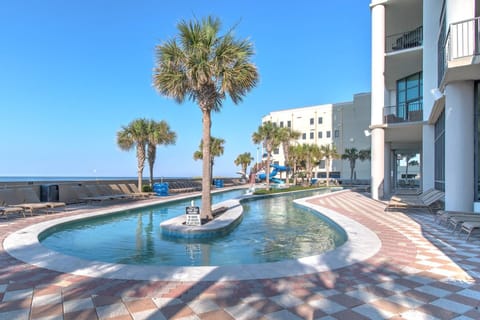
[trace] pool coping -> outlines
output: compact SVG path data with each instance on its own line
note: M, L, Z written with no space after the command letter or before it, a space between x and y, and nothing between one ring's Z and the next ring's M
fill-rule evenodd
M41 232L60 223L102 215L147 206L145 205L132 205L114 209L103 209L88 213L45 221L19 230L8 236L4 241L3 245L6 252L12 256L24 262L38 267L60 272L90 277L113 279L136 280L144 280L153 281L157 280L174 281L221 281L266 279L295 276L327 271L345 267L365 260L376 254L381 249L381 241L375 233L363 225L332 210L308 202L308 199L329 196L325 194L295 200L296 203L319 212L332 220L345 230L349 239L340 247L322 254L297 259L269 263L222 266L202 266L198 267L182 266L143 266L116 264L96 261L90 261L66 255L47 249L39 243L38 237Z

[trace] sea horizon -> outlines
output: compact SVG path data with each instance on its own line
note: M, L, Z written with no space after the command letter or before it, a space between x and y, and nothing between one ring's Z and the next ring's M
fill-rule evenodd
M127 176L91 176L0 176L0 182L27 182L50 181L85 181L118 180L137 180L138 178L134 176L127 177ZM186 179L192 177L155 177L154 180L171 179ZM149 180L149 177L143 177L143 180Z

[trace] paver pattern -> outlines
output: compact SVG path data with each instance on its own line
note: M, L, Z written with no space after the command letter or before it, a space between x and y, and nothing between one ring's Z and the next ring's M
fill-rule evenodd
M190 282L113 280L65 274L29 265L13 258L3 250L3 240L12 232L32 224L65 215L84 212L89 209L79 209L69 212L23 218L0 219L0 319L76 319L248 319L349 319L480 319L480 238L474 235L468 242L452 233L445 227L435 223L432 215L426 211L412 210L408 212L384 211L385 204L352 191L312 198L310 202L330 209L356 220L376 233L382 243L380 251L372 257L360 263L330 271L285 278L237 281L206 281Z

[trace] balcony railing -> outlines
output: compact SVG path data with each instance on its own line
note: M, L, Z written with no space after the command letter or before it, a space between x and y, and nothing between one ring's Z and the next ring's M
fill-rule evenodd
M423 41L423 27L422 26L410 31L402 33L389 36L386 39L386 46L385 48L387 53L395 51L407 49L417 47L422 45Z
M438 81L440 84L444 76L449 61L452 61L456 59L468 57L480 54L480 17L476 17L476 18L455 23L450 25L447 34L441 32L438 44L438 56L439 60L438 73L439 78Z
M423 119L423 101L417 101L416 102L404 103L394 106L384 107L384 124L395 123L407 122L422 121Z

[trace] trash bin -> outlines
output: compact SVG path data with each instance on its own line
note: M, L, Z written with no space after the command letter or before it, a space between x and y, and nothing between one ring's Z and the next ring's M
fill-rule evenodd
M47 185L41 185L40 188L40 201L45 202L58 202L59 200L59 186L55 184L49 184Z
M168 183L164 182L165 183L154 183L153 186L153 192L154 192L159 196L168 196L169 187Z

